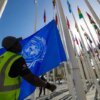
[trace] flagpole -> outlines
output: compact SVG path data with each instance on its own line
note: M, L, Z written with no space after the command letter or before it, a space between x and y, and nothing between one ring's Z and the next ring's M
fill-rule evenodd
M34 0L35 6L35 18L34 23L35 21L34 26L34 32L38 31L37 30L37 23L38 11L38 5L37 7L38 3L37 5L38 1L39 0ZM33 91L35 92L31 95L31 99L35 100L34 99L36 98L36 91Z
M38 11L37 6L38 8L37 4L38 0L34 0L35 6L35 18L34 22L35 20L34 27L34 32L36 32L37 28L37 17ZM35 100L35 96L36 90L35 92L30 95L31 96L29 96L25 98L30 100L31 99Z
M59 12L60 18L61 16L62 25L64 33L66 39L66 43L68 48L68 52L70 57L69 58L71 62L72 66L73 74L73 80L76 92L76 97L77 95L76 99L79 100L86 100L86 98L84 90L82 81L80 76L79 69L75 55L73 49L71 42L70 36L68 30L66 26L66 21L63 10L60 0L56 0L57 6L57 8Z
M100 5L100 0L98 0L97 1Z
M92 38L97 50L100 55L100 52L95 40L94 39L92 34L90 30L84 17L83 18L83 19L85 23L90 34Z
M72 99L75 100L76 98L76 93L74 87L72 76L71 63L70 65L69 61L65 62L64 63L64 67L66 75L68 87L69 88L69 92L72 96ZM65 38L64 33L62 27L60 18L58 9L57 8L56 6L57 13L58 19L58 26L60 33L61 39L64 46L65 51L67 56L67 59L69 59L69 55L68 52Z
M97 45L94 39L90 30L84 17L83 16L83 21L84 21L90 34L94 42L95 46Z
M84 87L87 92L87 88L85 76L84 74L87 74L87 70L86 68L85 73L82 67L81 60L80 62L80 57L78 56L78 52L75 53L77 53L76 56L79 66L81 75L82 77L82 79L84 83ZM72 36L73 40L74 41L74 38L73 34L71 30L72 29L69 29ZM75 43L75 41L74 44L75 51L77 51Z
M1 18L5 8L8 1L9 0L0 0L0 18Z
M89 60L89 56L85 53L87 53L87 50L86 50L84 42L83 43L84 48L83 51L85 49L86 52L84 52L85 56L87 59L87 60L85 59L81 58L84 60L86 60L85 62L87 63L88 60L88 62L88 65L91 67L87 67L90 69L92 77L93 77L93 80L97 88L99 95L100 93L100 88L98 83L96 79L96 77L93 71L91 64ZM73 17L75 21L77 23L75 18L73 12L72 13ZM80 35L82 42L83 40L80 34L80 30L78 29L79 31L79 35ZM76 24L76 25L77 25L78 24ZM78 25L77 27L78 28Z
M100 28L100 21L99 17L98 17L90 4L88 0L84 0L92 14L99 26ZM100 1L99 2L100 4Z
M36 32L37 28L37 23L38 11L38 3L37 5L38 0L34 0L35 4L35 18L34 22L35 20L34 28L34 32Z
M81 33L78 27L77 22L73 13L73 12L72 10L72 15L75 22L76 27L77 27L79 32L78 32L81 39L83 43L84 51L85 57L87 57L89 65L90 66L91 66L88 55L86 54L87 52L86 48L85 50L85 45L81 35L80 33ZM90 84L91 82L91 81L88 74L87 73L87 77L89 81ZM83 60L83 59L82 58L82 60ZM85 63L84 62L84 64L85 64ZM88 68L89 68L89 67L88 66Z
M94 57L93 56L94 54L92 53L94 53L92 49L91 56L95 64L95 67L97 75L99 78L100 80L100 76L99 67ZM86 37L86 42L89 46L87 39ZM90 42L90 44L92 48L92 44ZM97 66L96 67L96 65L97 65Z

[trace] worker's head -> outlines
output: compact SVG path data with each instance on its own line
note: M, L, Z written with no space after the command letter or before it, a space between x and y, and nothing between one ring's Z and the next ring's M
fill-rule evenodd
M17 38L12 36L8 36L4 38L2 42L2 45L6 50L18 53L19 52L21 52L22 48L20 42L22 39L23 38Z

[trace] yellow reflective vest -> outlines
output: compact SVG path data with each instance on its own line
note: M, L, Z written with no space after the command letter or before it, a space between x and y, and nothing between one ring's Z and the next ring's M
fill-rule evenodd
M20 89L20 78L19 77L13 78L9 77L8 73L9 73L11 67L14 62L15 61L21 57L21 56L11 52L8 51L6 52L0 56L0 100L18 100Z

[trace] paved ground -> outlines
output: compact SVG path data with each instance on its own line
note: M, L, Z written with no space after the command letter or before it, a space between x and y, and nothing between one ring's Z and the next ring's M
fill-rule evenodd
M26 100L72 100L67 87L67 84L59 84L61 85L57 85L57 90L55 92L51 93L51 92L46 90L46 94L44 97L42 94L40 98L38 97L39 91L38 87L35 93L35 99L33 99L34 97L34 95L30 96L33 98L29 99L24 99ZM94 100L96 90L94 86L92 86L86 95L87 99L88 100ZM50 98L48 99L43 99L45 98ZM100 100L100 99L96 99L96 100ZM51 95L50 96L50 94L51 94ZM30 98L30 97L29 96L29 98ZM66 98L67 99L65 99L65 98ZM69 98L70 98L71 99L69 99Z

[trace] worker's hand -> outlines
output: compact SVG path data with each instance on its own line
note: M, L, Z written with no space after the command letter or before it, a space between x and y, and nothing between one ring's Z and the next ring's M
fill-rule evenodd
M56 85L52 84L51 84L47 82L47 84L45 88L46 88L53 92L56 88Z

